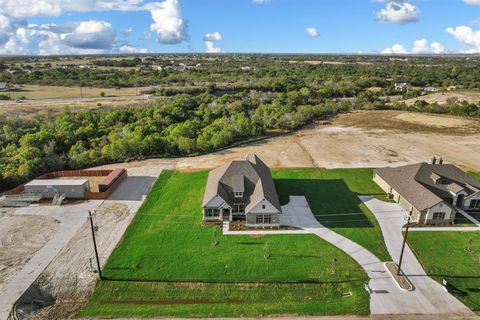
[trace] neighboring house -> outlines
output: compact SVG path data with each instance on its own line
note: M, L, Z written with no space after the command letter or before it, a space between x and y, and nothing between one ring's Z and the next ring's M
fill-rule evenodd
M458 210L475 211L480 211L480 182L467 174L452 164L444 164L440 158L437 164L435 157L431 164L422 163L393 168L381 168L374 171L374 180L388 195L405 209L412 212L412 221L421 224L436 224L453 223Z
M274 183L268 166L264 163L255 155L248 155L245 160L241 160L233 161L223 166L213 170L209 173L202 205L204 221L222 221L245 220L247 226L276 226L280 225L280 219L281 209L280 204Z
M407 83L395 83L395 90L400 91L407 91L407 92L411 89L411 85Z
M9 84L6 82L0 82L0 91L8 91L9 89Z

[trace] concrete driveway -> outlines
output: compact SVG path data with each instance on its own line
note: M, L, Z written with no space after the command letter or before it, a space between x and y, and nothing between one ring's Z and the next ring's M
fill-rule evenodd
M59 228L53 237L28 261L26 265L13 276L0 290L0 319L7 319L13 305L23 294L37 278L40 274L77 232L87 220L88 214L88 210L94 210L103 202L98 200L79 203L75 205L57 206L31 206L19 209L14 213L17 215L26 215L33 216L37 215L48 216L54 218L60 222Z
M412 294L421 304L424 313L435 313L434 311L442 313L455 314L471 314L470 310L453 296L444 290L439 283L427 276L421 265L412 251L407 245L405 249L402 265L402 269L404 273L409 279L415 288ZM386 246L394 262L398 263L403 240L402 229L406 222L406 213L401 206L395 203L387 203L379 200L373 197L366 196L361 196L360 198L375 216L380 225Z
M295 197L291 196L289 204L282 206L282 224L301 228L314 234L337 247L352 257L364 270L370 279L369 284L372 291L370 301L370 309L372 314L445 314L467 316L474 316L470 310L449 294L444 291L438 283L425 276L423 269L419 277L414 279L410 278L416 289L410 292L405 291L400 289L388 273L382 261L370 252L356 243L336 233L319 223L313 215L305 197ZM390 226L382 232L393 233L398 232L401 238L400 229ZM388 220L392 217L385 215L381 216L387 220L385 225L389 225ZM397 212L399 219L403 219L401 212ZM396 252L390 252L391 256L396 256ZM406 256L404 260L410 260L411 256ZM396 247L395 243L391 243L392 249ZM421 271L415 268L415 275ZM391 249L387 242L387 249ZM393 210L390 206L387 210Z

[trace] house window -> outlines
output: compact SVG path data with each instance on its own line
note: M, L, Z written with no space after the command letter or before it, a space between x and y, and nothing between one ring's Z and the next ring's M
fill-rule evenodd
M239 198L243 197L243 192L234 192L234 196L237 198Z
M233 207L233 213L236 214L243 214L244 212L244 204L240 203L236 204L234 204Z
M433 220L443 220L445 217L445 212L437 212L433 213Z
M271 224L271 215L257 215L256 218L256 223L259 224Z
M469 206L470 209L480 209L480 199L472 199Z
M220 216L219 215L219 209L209 208L207 209L205 209L205 216L211 218Z
M262 204L262 209L266 209L266 208L265 204Z

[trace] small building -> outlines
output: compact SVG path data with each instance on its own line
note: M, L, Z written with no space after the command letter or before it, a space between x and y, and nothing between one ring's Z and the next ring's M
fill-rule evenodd
M9 91L9 84L6 82L0 82L0 91Z
M406 91L408 92L412 88L410 84L406 83L396 83L394 84L395 90L400 91Z
M57 195L65 194L66 199L85 199L85 192L90 191L89 180L87 179L35 179L24 185L25 193L42 194L43 198L52 199Z
M432 86L425 86L427 87L423 87L422 90L425 92L437 92L438 90L438 89Z
M231 162L210 172L208 178L202 204L203 218L206 221L223 221L244 220L247 226L280 226L280 221L281 209L280 204L274 183L268 166L264 163L255 155L248 155L245 160L239 160Z
M412 221L421 224L439 224L454 223L457 211L480 211L480 182L467 174L457 167L451 164L444 164L442 160L433 159L431 164L421 163L393 168L380 168L375 170L373 179L388 195L392 199L398 203L406 210L412 213Z

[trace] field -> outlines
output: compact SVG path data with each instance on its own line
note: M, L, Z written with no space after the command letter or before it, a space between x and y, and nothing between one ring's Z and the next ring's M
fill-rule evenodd
M23 97L30 100L45 99L58 99L87 98L95 98L100 97L100 93L104 92L106 97L111 96L134 96L140 94L142 90L148 89L148 87L143 88L123 88L119 89L113 88L104 88L82 87L71 87L49 86L30 85L24 84L25 85L16 86L19 90L10 92L9 94L13 100Z
M193 316L197 317L218 316L258 316L272 314L324 315L329 314L368 314L368 296L362 287L367 280L366 276L357 264L347 255L313 235L282 235L258 237L242 236L222 236L216 227L207 227L202 224L200 206L207 175L206 171L187 173L169 171L162 174L144 204L127 230L122 241L109 258L103 272L107 280L99 282L92 297L80 316ZM286 194L288 186L281 182L277 185L281 194ZM342 298L341 292L352 292L352 297ZM263 257L266 250L272 255L268 260ZM334 270L332 264L333 257L338 261ZM274 172L277 178L286 172ZM212 244L215 239L220 243L216 246ZM295 282L288 285L284 282Z
M417 256L424 267L428 275L440 282L445 278L448 282L449 291L469 307L474 310L480 310L480 271L478 267L480 255L480 233L476 232L411 232L408 237L409 244Z
M319 222L331 229L358 243L376 255L383 261L391 260L385 246L379 225L374 216L359 199L356 195L375 195L382 200L386 200L386 195L372 180L373 173L371 169L283 169L273 171L281 203L286 205L289 195L305 195L314 214Z
M435 103L442 104L446 104L448 99L456 99L459 101L466 101L469 103L473 103L477 104L480 100L480 92L474 91L451 91L447 92L439 92L426 95L410 99L405 100L406 105L411 105L415 103L415 102L419 100L423 100L430 104Z

